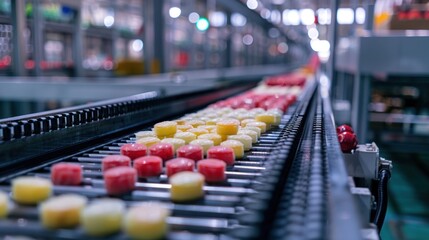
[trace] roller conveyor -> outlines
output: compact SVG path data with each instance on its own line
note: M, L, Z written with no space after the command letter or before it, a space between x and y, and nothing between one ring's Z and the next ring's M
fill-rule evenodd
M360 218L347 186L347 175L344 168L331 165L340 162L342 157L337 142L334 128L327 98L320 95L317 82L307 85L303 93L284 115L279 126L262 135L258 143L232 166L227 167L227 179L224 183L208 184L204 187L205 195L203 199L184 204L170 202L168 181L166 175L139 180L134 191L121 197L128 207L143 201L158 201L166 203L172 214L167 221L170 227L168 239L358 239L362 240ZM179 116L218 100L244 91L254 85L234 85L219 89L167 98L158 98L148 95L54 112L1 121L1 133L0 154L4 159L0 173L0 190L10 193L10 180L17 176L26 175L50 178L50 165L59 161L78 163L83 167L84 180L82 186L53 186L54 195L66 193L77 193L92 199L106 196L101 170L101 159L106 155L119 153L119 146L134 141L132 133L146 128L161 120ZM72 229L50 230L43 228L38 221L37 207L14 204L8 218L0 220L0 235L22 235L40 239L90 239L80 228ZM120 233L103 239L128 239ZM34 145L16 153L21 146Z

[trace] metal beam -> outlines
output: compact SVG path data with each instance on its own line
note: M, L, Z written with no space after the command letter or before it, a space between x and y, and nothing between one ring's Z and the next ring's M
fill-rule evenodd
M42 10L41 5L39 0L34 0L32 1L33 7L33 27L32 25L33 31L33 58L35 65L35 76L41 76L42 74L41 67L40 65L42 61L43 57L43 28L44 20L42 14Z
M26 48L24 40L24 33L26 28L25 7L25 0L16 0L11 2L11 11L13 34L13 52L12 50L13 56L12 71L15 76L24 76L26 72L24 67L26 58Z

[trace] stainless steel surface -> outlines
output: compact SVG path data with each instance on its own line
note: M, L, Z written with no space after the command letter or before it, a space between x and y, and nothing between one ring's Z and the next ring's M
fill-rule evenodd
M222 86L225 81L232 82L250 80L259 80L265 76L270 75L283 73L295 67L286 67L283 65L271 65L269 66L260 66L206 70L192 71L172 73L135 77L107 79L74 78L74 79L54 77L10 77L0 81L0 99L5 100L48 100L71 101L95 101L128 96L150 91L155 91L164 95L171 95L192 92L207 89L211 89L217 86Z
M355 198L357 204L358 210L362 215L362 219L361 217L362 222L362 226L368 226L370 218L370 214L372 209L372 196L370 191L368 188L358 187L351 187L351 192Z
M350 176L368 179L374 179L374 180L378 179L378 170L380 158L379 155L379 150L376 144L373 143L371 144L358 145L357 149L352 153L345 153L344 158L347 171Z
M26 49L24 34L26 28L25 7L25 0L17 0L15 1L11 1L11 7L12 17L12 32L13 30L12 37L13 44L12 57L12 71L15 76L25 76L25 71Z

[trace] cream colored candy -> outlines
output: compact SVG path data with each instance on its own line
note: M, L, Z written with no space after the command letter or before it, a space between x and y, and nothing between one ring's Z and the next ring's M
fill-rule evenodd
M205 129L201 128L194 128L187 130L187 132L193 133L198 137L200 135L209 133L209 131Z
M39 212L41 221L43 226L54 229L59 228L68 228L77 226L80 222L80 217L81 211L87 203L86 197L80 195L74 194L66 194L51 198L44 202L39 206Z
M218 146L222 141L222 137L220 135L213 133L209 133L207 134L203 134L199 136L198 135L198 139L205 139L212 140L214 145L214 146Z
M184 140L186 144L190 144L189 143L197 138L196 134L189 132L183 132L179 133L176 133L174 136L174 138L176 138Z
M136 133L135 132L136 140L147 137L156 137L156 136L155 132L151 131L140 131Z
M217 125L217 133L221 135L233 135L237 133L239 126L240 122L238 120L234 119L225 119L217 122L216 127Z
M173 147L174 152L176 152L176 150L180 147L185 145L186 144L185 140L178 138L166 138L160 141L163 143L168 143L172 145Z
M161 122L154 125L154 130L155 134L159 137L163 137L170 136L175 134L177 130L177 123L173 121L163 121L165 122Z
M186 131L193 128L191 125L187 124L182 124L184 125L179 125L177 126L177 130Z
M258 139L261 135L261 129L257 127L247 126L241 129L246 130L251 130L257 132L258 136Z
M261 133L265 133L267 129L267 127L266 123L257 121L253 122L251 122L246 124L246 128L247 126L252 127L257 127L261 129Z
M124 218L124 222L123 227L124 231L127 235L133 239L140 239L144 240L155 239L162 239L167 235L168 229L167 219L170 214L169 210L164 204L156 202L145 202L129 209L126 214Z
M216 125L216 123L220 120L216 118L212 118L206 121L206 125Z
M240 141L243 145L245 151L247 151L251 149L252 147L252 138L250 136L244 135L229 135L227 139L230 140L235 140Z
M260 114L265 112L266 111L262 108L254 108L250 110L251 113L256 114Z
M243 119L241 122L241 127L246 127L247 124L251 122L255 122L256 121L253 117L253 119Z
M233 149L235 157L238 158L242 158L244 155L244 145L240 141L234 140L227 140L219 144L222 146L229 147Z
M10 204L9 198L7 194L1 191L0 192L0 219L4 218L8 215L10 207L11 207Z
M258 133L252 130L248 129L240 129L237 133L237 135L246 135L252 138L252 143L257 143L258 139Z
M17 202L23 204L36 204L50 197L52 193L52 184L50 180L36 177L25 176L23 177L19 177L13 180L12 181L12 198Z
M212 140L206 139L197 139L192 141L188 144L193 145L198 145L202 147L204 152L204 155L207 155L207 152L210 147L214 146L214 142Z
M155 137L147 137L139 139L135 142L141 144L142 144L149 148L151 146L155 144L160 142L161 140L159 138Z
M180 202L183 201L188 201L197 199L203 197L204 193L203 189L205 177L201 174L196 172L185 171L181 172L175 174L168 179L171 185L170 192L171 200Z
M112 234L120 231L122 223L122 217L125 210L125 206L124 202L118 199L108 198L103 199L97 199L93 201L81 211L81 223L82 227L87 234L93 236L104 236Z
M190 125L195 128L197 128L199 126L205 125L205 122L201 120L197 120L195 119L193 120L187 121L186 124Z
M197 128L201 128L210 131L208 132L213 132L211 131L216 130L216 126L214 125L202 125L204 126L200 126Z

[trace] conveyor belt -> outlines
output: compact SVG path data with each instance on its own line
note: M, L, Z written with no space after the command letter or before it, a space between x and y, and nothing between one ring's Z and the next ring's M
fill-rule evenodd
M170 226L169 239L276 239L287 237L305 239L328 239L326 220L330 215L326 212L329 180L328 165L325 154L326 148L321 99L314 85L306 89L305 93L287 112L282 118L280 126L262 135L258 143L245 153L245 157L236 161L235 165L227 168L227 179L224 183L208 184L204 187L205 197L200 200L184 204L171 203L169 195L169 185L166 175L139 180L135 191L120 198L129 206L150 200L165 202L172 211L172 215L167 219ZM1 175L0 190L10 192L10 179L18 175L28 175L50 178L50 166L57 162L72 162L82 164L84 179L82 186L54 186L54 194L75 193L84 195L91 199L106 196L100 165L103 157L110 154L117 154L121 145L136 140L129 134L115 139L108 138L107 141L90 148L77 150L70 154L45 161L40 161L38 165L21 166L17 172ZM80 229L48 230L42 227L38 220L38 212L36 207L15 205L7 219L0 221L0 235L21 235L30 236L40 239L91 239ZM120 233L105 239L128 239Z

